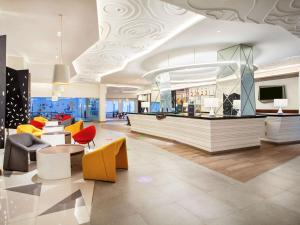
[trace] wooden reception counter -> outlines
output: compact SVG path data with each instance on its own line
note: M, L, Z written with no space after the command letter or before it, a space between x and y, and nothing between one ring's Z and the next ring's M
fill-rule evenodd
M229 116L214 117L202 116L194 116L192 117L183 115L175 114L158 115L154 114L128 114L131 125L131 130L135 132L146 134L168 139L192 146L212 153L260 146L260 140L264 133L265 120L266 116L247 116L243 117Z
M294 142L300 142L300 114L265 114L263 115L267 116L265 123L265 134L263 138L262 137L262 141L265 141L273 143L282 144Z

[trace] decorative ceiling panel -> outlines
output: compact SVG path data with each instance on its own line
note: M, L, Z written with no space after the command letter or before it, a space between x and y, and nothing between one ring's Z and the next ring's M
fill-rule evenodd
M211 18L223 20L237 21L248 22L263 23L275 25L279 25L289 31L296 36L300 38L300 0L220 0L216 1L208 0L162 0L164 1L195 12L206 16Z
M88 49L73 62L74 67L77 73L74 79L78 80L78 76L82 78L95 79L99 79L103 76L122 70L129 62L153 50L182 31L204 18L204 17L176 6L157 0L97 0L99 31L100 40Z

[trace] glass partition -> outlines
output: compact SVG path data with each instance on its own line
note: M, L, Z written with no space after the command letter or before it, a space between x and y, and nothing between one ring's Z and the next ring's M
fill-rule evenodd
M135 112L135 101L133 100L123 100L122 105L123 112L127 113L131 113Z
M106 117L109 118L113 118L117 116L115 115L117 115L119 111L118 100L107 100L106 103Z

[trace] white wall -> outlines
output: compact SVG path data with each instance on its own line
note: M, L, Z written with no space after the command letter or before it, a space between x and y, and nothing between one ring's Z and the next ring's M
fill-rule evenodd
M85 98L83 97L90 98L99 98L99 84L85 84L73 83L64 86L64 91L61 97L80 97ZM51 97L52 95L52 84L48 83L31 83L31 96L34 97Z
M137 99L137 94L120 93L107 93L106 98L109 99Z
M21 70L28 69L28 67L27 63L23 57L17 56L7 56L6 59L6 65L11 68L17 70Z
M258 102L258 98L259 86L278 85L285 85L287 98L288 98L288 107L285 109L292 109L296 110L299 109L299 96L298 85L299 87L298 77L293 77L295 78L289 78L274 80L263 81L257 82L255 84L256 105L257 110L258 109L274 109L273 104L274 103L263 103L259 101Z

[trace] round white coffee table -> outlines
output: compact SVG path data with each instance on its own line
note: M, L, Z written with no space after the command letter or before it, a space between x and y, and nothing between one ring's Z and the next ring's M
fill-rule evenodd
M37 166L38 176L43 179L47 179L51 180L58 179L63 179L71 177L71 156L84 153L84 146L78 145L58 145L51 147L45 148L37 151Z

